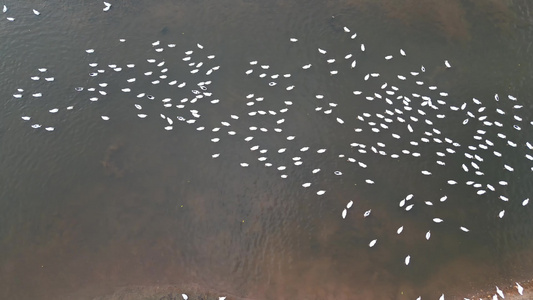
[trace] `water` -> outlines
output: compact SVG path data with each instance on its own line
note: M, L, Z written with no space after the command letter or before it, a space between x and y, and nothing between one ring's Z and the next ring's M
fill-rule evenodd
M214 2L118 2L105 14L102 3L8 3L8 15L16 17L15 22L0 21L2 63L0 69L2 104L0 128L0 196L0 292L3 298L91 299L125 286L193 286L237 299L405 299L451 297L532 279L531 209L520 202L531 195L531 163L523 157L530 152L523 143L533 140L531 128L531 63L529 7L527 2L498 6L475 1L471 5L453 1L422 6L415 2L382 1L375 5L362 1L322 3L231 1ZM396 85L404 95L448 92L447 107L469 102L467 111L478 113L472 97L482 100L488 120L499 120L505 128L483 126L473 119L464 127L465 111L446 111L446 119L436 117L441 112L417 106L413 114L419 121L406 118L416 131L412 135L402 123L389 124L375 115L401 107L363 98L382 91L383 82ZM194 103L186 102L184 109L164 108L161 100L169 96L175 106L184 96L192 100L196 82L209 80L212 96ZM433 127L463 147L420 141ZM487 130L486 137L496 145L489 151L465 148L480 143L472 137L478 129ZM513 130L512 105L506 94L519 98L522 131ZM492 184L498 190L478 197L474 188L463 183L469 180ZM193 75L183 58L186 50L194 50L192 61L203 61L202 72ZM482 156L484 176L477 176L464 151ZM201 118L193 125L176 120L177 114L191 120L190 108L198 110ZM151 71L169 76L156 86L142 73ZM414 209L407 212L397 204L412 192ZM388 156L374 154L369 148L383 142ZM161 113L174 118L173 130L166 131L167 122L159 117ZM498 132L520 145L516 149L505 145ZM340 214L350 199L355 203L344 220ZM344 56L352 52L358 65L353 70ZM171 78L188 84L182 89L166 84ZM424 86L416 85L410 73L417 70ZM366 144L368 154L361 153L351 143ZM155 96L155 100L135 97L140 91ZM12 98L17 88L24 88L23 99ZM166 63L162 68L146 61L152 58ZM401 150L422 153L420 158L402 154ZM152 43L159 40L165 51L158 53ZM367 73L380 72L379 78L362 79ZM346 161L349 157L365 163L367 168ZM217 65L221 69L206 77L205 71ZM107 70L95 78L88 75L96 69ZM503 153L503 160L491 156L492 149ZM273 167L265 167L258 157L266 157ZM503 163L514 166L514 173L503 170ZM124 69L115 73L108 65L117 64ZM382 131L372 134L370 120ZM248 116L250 111L264 111L266 115ZM356 118L366 112L372 114L362 122ZM504 117L495 112L496 106L507 111ZM445 220L440 225L430 221L436 216ZM44 125L38 131L29 126L36 122ZM303 164L295 167L293 157L300 157ZM397 73L411 78L404 82L396 77ZM461 184L451 186L445 183L451 178ZM432 176L422 176L420 170L431 170ZM407 254L412 258L408 267L403 263ZM511 200L507 202L497 199L501 193ZM439 86L436 92L427 91L429 85ZM38 17L31 13L32 7L42 12ZM40 99L30 96L38 91L44 94ZM374 248L367 247L372 239L378 239ZM449 60L453 67L447 70L443 60ZM25 115L33 117L29 123L20 119ZM462 165L467 163L470 173L462 172ZM325 56L316 51L319 47L328 51ZM501 179L509 182L508 186L497 185ZM393 130L404 138L390 137ZM425 118L432 120L434 125L423 124ZM146 119L137 118L138 113L148 114ZM360 54L360 42L368 49ZM55 82L42 81L52 75ZM220 99L216 105L205 100ZM57 115L47 112L59 107ZM37 68L49 68L42 75ZM129 85L131 93L120 91ZM46 133L46 125L56 128ZM423 238L430 229L431 239ZM98 61L98 68L87 66ZM264 71L268 78L257 77Z

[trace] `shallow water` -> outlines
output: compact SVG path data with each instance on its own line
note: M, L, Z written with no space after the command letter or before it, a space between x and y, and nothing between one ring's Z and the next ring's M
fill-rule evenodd
M415 1L338 1L334 2L244 1L116 2L108 13L101 2L6 3L9 9L0 22L0 94L3 99L0 114L0 294L3 298L90 299L126 285L197 285L233 298L268 299L405 299L451 297L528 279L533 277L532 208L520 203L532 195L531 162L523 157L530 152L524 142L533 141L531 88L532 70L530 5L526 2L510 2L500 6L482 2L434 1L424 6ZM467 104L473 112L472 96L483 101L488 118L506 124L502 129L473 122L463 126L465 112L446 109L446 119L437 119L439 112L417 106L413 135L399 122L372 134L368 121L387 124L374 115L394 107L376 99L367 102L364 97L381 91L382 82L396 85L404 94L448 92L447 107ZM185 102L186 109L164 108L160 100L169 96L176 105L184 97L192 100L196 82L211 80L208 90L220 104ZM161 70L146 60L165 61L168 78L188 83L182 90L164 83L155 85L142 73ZM419 141L433 128L463 146L441 159L437 154L453 146ZM469 151L466 146L480 143L471 137L481 128L504 156L500 160L484 150ZM462 152L482 155L484 176L476 176L461 171L461 164L471 163ZM463 182L476 179L498 188L481 196ZM183 58L186 50L194 50L193 61L203 61L202 72L193 75ZM387 153L400 153L399 160L372 153L369 147L384 142ZM177 115L192 119L189 109L197 109L201 116L194 125L175 120ZM417 70L424 86L396 78ZM55 82L31 81L43 66ZM409 194L414 194L412 211L407 212L397 204ZM511 128L514 111L524 119L521 131ZM89 86L108 92L93 103ZM495 134L502 133L521 146L512 149ZM513 110L507 93L518 98L524 108ZM167 131L161 113L174 118L173 130ZM29 127L35 122L56 127L53 132ZM344 55L354 53L358 66L352 70ZM92 61L106 72L90 78ZM281 74L278 80L258 78L259 73ZM345 220L340 214L350 200L355 201ZM166 50L157 54L151 44L159 40ZM358 152L352 143L367 144L367 154ZM420 158L401 154L401 149L422 153ZM22 100L12 97L18 87L25 89ZM135 97L141 91L155 96L155 100ZM381 76L364 81L364 75L375 71ZM108 63L124 67L120 73L109 69ZM349 157L365 163L367 168L346 161ZM267 168L258 158L264 156L274 165ZM204 71L216 65L221 69L207 76ZM505 117L493 112L497 106L507 111ZM266 111L266 115L248 116L248 111ZM148 118L138 118L137 102ZM362 122L356 118L366 112L373 115ZM514 173L503 170L502 163L514 166ZM300 157L304 164L295 167L292 157ZM391 131L407 137L399 140L390 136ZM419 170L432 170L433 176L422 176ZM440 225L430 221L436 216L445 220ZM138 81L128 86L125 80L134 76ZM438 92L428 92L427 85L438 86ZM433 120L435 127L422 123L425 118ZM412 258L408 267L403 263L407 254ZM5 15L17 17L14 22L5 21ZM42 12L38 17L31 13L32 7ZM365 219L362 214L371 208L373 213ZM449 60L453 67L447 70L443 60ZM33 117L30 123L20 119L25 115ZM509 182L508 186L496 185L501 179ZM500 194L511 199L507 202L497 199ZM126 86L133 88L131 93L120 92ZM354 96L353 90L361 90L364 96ZM434 163L439 159L446 163L445 168ZM446 185L450 178L462 184ZM328 51L327 55L319 54L317 47ZM42 99L30 96L42 91ZM250 126L269 129L251 131ZM47 112L59 107L57 115ZM324 62L335 57L334 65ZM428 116L417 115L421 108ZM330 116L321 112L332 108ZM431 229L431 239L423 238ZM367 246L375 238L376 247ZM241 161L251 165L242 169ZM505 217L497 216L505 208Z

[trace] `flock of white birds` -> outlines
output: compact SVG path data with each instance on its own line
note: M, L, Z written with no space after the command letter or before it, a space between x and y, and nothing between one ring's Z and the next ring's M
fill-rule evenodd
M429 83L425 66L419 66L401 74L386 74L372 72L358 76L358 62L364 60L367 47L353 31L344 26L345 39L353 42L352 51L339 56L337 51L324 45L316 50L321 60L307 62L283 74L273 71L268 64L253 60L242 74L245 79L272 88L280 97L250 93L243 96L239 112L225 116L213 115L217 110L204 112L205 104L224 105L224 100L217 97L210 87L220 68L215 55L204 48L203 44L183 45L153 41L149 57L123 64L105 61L106 57L99 57L97 49L86 49L88 68L86 83L75 88L72 92L82 96L83 101L100 104L122 92L121 98L129 98L131 111L140 119L160 120L163 130L171 131L177 126L192 126L198 131L210 132L209 139L214 144L226 139L246 145L257 161L236 161L243 168L263 166L277 169L280 177L285 179L298 172L301 188L313 190L319 197L327 193L327 188L318 186L316 176L325 172L318 167L313 167L309 174L302 174L298 166L314 163L305 159L307 153L328 155L342 162L342 167L322 176L341 176L345 173L359 172L363 175L372 165L364 161L371 156L389 160L420 159L434 162L418 172L423 176L439 177L439 171L452 170L468 181L442 177L442 185L461 185L469 187L479 197L494 197L506 203L519 201L522 206L528 206L529 198L512 198L506 193L515 178L533 171L533 145L520 131L529 129L533 124L520 101L513 95L495 95L490 99L473 98L460 102L438 87ZM346 141L344 153L334 153L326 146L313 148L298 143L298 137L284 126L291 121L288 116L297 101L314 102L314 114L327 116L331 120L330 125L353 129L353 141ZM315 94L313 99L303 99L298 95L299 88L292 79L305 75L318 66L329 66L325 79L344 74L353 77L360 89L351 90L349 99L332 100L327 91ZM29 101L47 97L47 88L56 82L50 67L38 67L27 85L16 89L12 96L14 101ZM433 201L427 199L418 201L414 192L398 199L394 204L407 214L415 207L434 206L448 201L448 195L442 194ZM30 128L52 132L57 128L53 122L41 123L38 118L24 113L21 118ZM344 219L357 218L357 203L348 198L346 206L340 209L340 217ZM354 103L362 103L366 107L373 106L372 112L358 112L347 119L343 111ZM285 142L283 146L274 148L261 143L261 137L267 134ZM57 115L76 110L76 105L48 107L48 113ZM384 57L385 62L404 59L409 54L401 48ZM459 133L447 132L450 122L461 120L464 129ZM437 215L427 215L428 223L438 224L448 221ZM357 183L365 185L380 185L379 180L368 177ZM457 224L457 230L462 234L469 234L470 230L465 224ZM403 262L406 266L417 259L406 252ZM506 218L506 210L494 211L494 218ZM379 237L369 240L368 247L379 247ZM444 71L455 67L446 59L441 65ZM504 298L504 293L497 287L493 299ZM209 126L209 119L221 118L218 126ZM111 121L113 115L100 115L102 121ZM372 209L362 211L362 218L370 217ZM223 157L223 153L216 151L211 155L213 159ZM429 241L432 237L429 228L423 238ZM109 11L112 5L104 1L104 11ZM524 289L516 282L516 290L522 295ZM287 45L299 42L298 38L290 38ZM401 225L394 234L400 235L405 229ZM7 14L9 9L4 5L2 13ZM119 39L119 43L127 44L126 39ZM33 13L38 17L41 13L34 9ZM6 20L15 21L10 15ZM461 137L461 143L453 137Z

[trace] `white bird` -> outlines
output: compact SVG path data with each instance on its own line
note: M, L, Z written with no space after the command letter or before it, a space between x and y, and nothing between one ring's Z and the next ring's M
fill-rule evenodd
M311 183L305 183L301 185L305 188L307 188L311 186Z
M516 287L518 291L519 294L522 295L523 295L523 290L524 290L522 286L518 283L516 283Z
M372 240L369 244L369 247L372 247L376 244L377 240L378 239L376 239Z
M40 16L40 12L34 9L33 8L33 13L38 16L39 14Z
M430 231L428 231L425 236L427 241L428 240L429 240L431 235Z
M292 42L296 42L299 40L296 38L290 38L290 41Z
M522 205L525 206L529 203L529 198L528 198L524 200L523 199Z
M404 228L403 226L399 227L397 230L397 234L401 234Z
M366 211L365 210L364 216L365 218L369 216L371 213L371 209Z
M188 298L189 297L185 294L183 294L181 295L184 300L187 300Z
M400 49L400 53L402 56L406 56L406 54L404 50L402 49Z
M361 44L361 48L360 46L362 52L366 51L365 50L365 45L363 44Z
M240 163L241 167L247 167L250 165L247 163Z
M106 121L110 119L109 118L108 116L101 116L102 119Z
M89 49L85 50L87 54L88 53L91 54L89 53L94 53L95 50L93 49Z
M432 220L436 223L440 223L444 221L443 220L439 218L435 218Z
M51 113L56 113L60 110L56 108L55 108L48 111Z
M444 294L442 294L439 299L440 300L445 300Z
M400 201L399 206L399 207L403 207L405 205L406 199L404 199Z
M503 292L496 286L496 290L498 295L502 298L504 299L505 297Z
M460 229L465 232L469 232L469 229L466 228L461 226Z
M449 68L451 68L451 66L449 62L447 61L449 60L445 60L445 62L444 62L446 67Z
M325 191L323 190L319 190L318 192L317 190L317 195L321 195L325 194Z
M312 65L310 64L306 64L308 65L305 65L301 68L305 69L309 69Z
M318 48L318 51L322 54L326 54L327 52L327 51L320 48Z
M347 214L347 209L344 209L342 212L342 218L345 219Z
M351 201L347 204L346 208L348 209L352 207L353 203L353 201Z
M503 211L500 211L499 216L498 214L499 218L503 218L504 214L505 214L505 210L501 210Z
M409 265L410 261L410 255L409 255L405 257L405 265Z
M3 5L3 11L2 9L3 13L6 13L8 9L6 5Z

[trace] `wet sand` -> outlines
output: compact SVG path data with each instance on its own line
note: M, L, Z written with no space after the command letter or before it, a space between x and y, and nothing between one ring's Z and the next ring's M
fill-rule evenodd
M189 300L219 300L220 297L226 297L225 300L253 300L256 298L243 298L214 291L208 291L197 286L193 285L185 285L181 286L173 285L164 285L160 286L132 286L119 288L109 294L94 297L84 298L79 294L70 297L60 298L66 300L74 299L107 300L121 300L125 299L132 300L183 300L182 294L186 294ZM533 299L533 281L521 283L521 285L524 289L523 295L520 295L515 287L500 287L504 293L505 299L516 300L528 300ZM474 300L474 299L491 300L496 290L491 291L480 291L471 295L464 295L460 297L446 297L446 299L462 299L466 298ZM326 298L318 297L315 299L332 300L337 299L336 297ZM355 300L372 300L368 298L351 298ZM396 299L404 299L401 296Z

